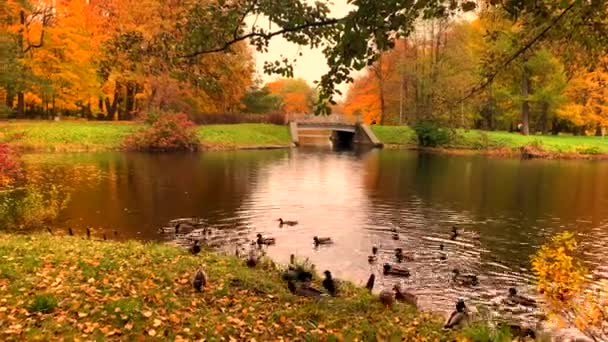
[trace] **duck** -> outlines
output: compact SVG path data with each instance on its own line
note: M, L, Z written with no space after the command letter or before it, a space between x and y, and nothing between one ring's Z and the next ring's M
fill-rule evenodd
M202 292L202 291L205 287L207 283L207 276L201 265L196 271L192 279L192 285L194 289L198 292Z
M199 240L194 240L194 241L193 245L189 248L190 253L193 255L196 255L201 252L201 248L199 244Z
M324 272L325 278L322 282L323 287L328 291L331 296L336 296L337 294L337 285L332 276L331 272L327 270Z
M404 254L402 248L396 248L395 251L395 256L398 262L400 263L405 260L406 261L412 261L414 260L413 256Z
M90 239L91 237L91 231L89 227L86 228L86 233L87 239Z
M476 275L468 274L461 274L459 270L455 269L452 271L453 275L452 280L458 284L462 286L475 286L479 284L478 278Z
M284 220L281 218L279 218L278 221L280 226L286 225L290 226L294 226L298 224L298 221L294 221Z
M394 293L394 292L387 289L385 289L380 292L379 297L381 303L388 307L392 306L395 300Z
M411 305L415 307L417 307L417 300L416 296L408 292L402 291L400 286L401 285L398 284L394 285L393 290L395 293L395 297L396 301L404 302Z
M331 238L329 237L319 237L315 236L313 239L314 243L316 246L320 245L324 245L333 244L333 242Z
M452 240L454 240L459 236L458 231L456 226L453 226L451 232L452 232L452 236L449 238Z
M291 253L290 259L290 263L287 271L283 275L283 280L288 280L304 282L308 282L312 281L313 276L312 272L308 271L301 265L297 265L295 262L295 255Z
M395 232L395 233L392 234L393 241L394 240L398 240L400 239L399 234Z
M446 322L444 326L445 329L450 329L458 326L466 321L468 317L466 306L463 299L459 299L456 304L456 311L452 312L450 316Z
M411 275L410 274L409 270L403 268L399 268L393 265L386 263L383 267L383 271L384 275L390 275L402 277L408 277Z
M369 255L368 257L368 261L369 263L373 263L377 261L377 256L378 248L377 246L373 246L372 249L372 255Z
M256 267L258 260L257 254L254 249L250 250L246 260L246 265L251 268L252 268Z
M532 307L536 306L536 302L535 300L518 294L516 289L514 288L509 288L508 292L509 292L507 299L509 302L524 306L531 307Z
M372 273L368 279L368 280L365 287L370 292L372 291L374 286L375 280L375 275Z
M272 237L264 237L260 234L257 234L257 243L259 246L264 245L273 245L276 243L276 239Z
M305 283L299 285L301 286L296 286L294 282L292 280L288 280L288 288L289 290L292 294L311 298L318 298L323 294L319 290L308 285Z

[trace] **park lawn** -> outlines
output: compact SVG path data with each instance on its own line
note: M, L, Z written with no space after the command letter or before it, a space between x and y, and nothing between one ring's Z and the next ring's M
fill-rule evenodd
M169 340L194 339L250 341L252 337L258 341L299 338L305 340L370 340L445 341L454 339L453 333L441 330L441 319L431 314L419 312L412 306L398 303L386 309L374 295L349 283L343 283L339 298L326 297L316 300L294 296L288 291L276 265L269 261L254 270L235 257L203 251L197 257L175 247L156 243L102 241L94 231L91 240L78 236L64 236L55 231L53 235L46 233L23 235L0 233L0 323L0 340L77 340L142 340L154 337ZM190 285L190 277L201 263L209 276L209 284L202 294L195 292Z
M21 150L46 152L59 151L67 151L71 152L82 151L94 151L117 150L122 148L122 142L126 136L143 126L139 124L127 122L114 123L110 122L66 121L57 122L49 121L9 121L0 123L0 142L8 142L14 147Z
M417 138L415 132L411 127L407 126L386 126L372 125L371 128L373 132L380 141L384 144L411 145L417 145Z
M291 138L287 126L283 126L270 124L254 124L249 123L245 124L209 125L198 126L198 135L203 146L210 148L217 148L219 149L226 148L263 147L274 146L289 146L291 143Z

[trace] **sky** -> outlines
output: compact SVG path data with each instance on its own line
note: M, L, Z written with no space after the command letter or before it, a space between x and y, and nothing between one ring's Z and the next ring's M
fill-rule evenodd
M282 56L292 59L297 57L296 63L294 67L294 78L304 78L309 84L313 85L313 81L320 80L321 76L328 71L328 67L326 61L320 49L311 49L307 47L302 47L288 42L281 37L277 36L272 39L269 45L269 53L261 53L255 52L256 64L256 70L265 82L275 79L279 75L268 75L264 74L263 69L264 61L271 61L280 60ZM341 17L347 14L352 7L346 3L346 0L334 0L332 5L330 5L332 17ZM348 88L348 84L341 84L336 87L345 95ZM302 56L298 57L299 52L302 52ZM340 99L337 95L335 99Z

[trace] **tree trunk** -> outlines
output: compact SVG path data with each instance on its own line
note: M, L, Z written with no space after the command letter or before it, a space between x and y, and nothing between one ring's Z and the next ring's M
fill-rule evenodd
M600 124L597 124L595 134L595 136L602 136L602 128Z
M552 121L552 135L557 135L560 133L561 127L561 126L558 119L555 116Z
M109 98L105 97L105 105L107 113L107 116L108 120L118 120L115 116L117 109L117 97L115 93L115 96L111 104Z
M21 91L20 90L17 94L17 105L16 112L17 118L23 118L25 114L25 108L24 93Z
M6 105L7 107L12 109L14 104L14 95L13 91L9 88L7 89L6 90Z
M530 77L528 67L524 65L522 76L521 92L522 94L521 118L522 122L522 135L529 135L530 130L529 129L530 103L529 105L530 81Z

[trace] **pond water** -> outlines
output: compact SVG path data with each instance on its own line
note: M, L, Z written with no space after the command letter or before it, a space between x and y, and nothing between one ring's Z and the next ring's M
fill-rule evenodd
M119 153L26 155L28 169L37 170L48 181L66 185L71 191L71 200L57 228L73 227L76 233L84 235L85 227L91 227L96 237L118 230L120 239L163 240L156 230L173 219L183 217L200 217L213 229L212 244L233 251L236 243L248 243L259 233L276 237L278 243L268 249L268 254L278 262L287 263L291 253L310 260L321 271L329 268L335 277L363 284L372 271L377 274L376 289L387 287L396 281L402 281L404 287L417 294L421 308L449 312L458 297L493 308L511 285L530 297L534 292L529 257L553 234L565 230L575 231L584 247L584 254L595 279L608 278L608 182L608 162L496 159L479 156L442 155L392 150L350 151L338 152L318 147L285 150L213 152L197 154L153 154ZM397 246L414 255L415 261L403 263L413 274L408 280L382 277L380 267L383 262L393 262L393 251ZM453 268L479 275L480 285L474 288L453 287L449 281ZM311 241L314 235L329 236L336 241L334 245L316 249ZM380 248L380 261L373 266L366 259L374 244ZM296 227L281 228L276 221L279 217L300 222ZM509 313L500 308L502 315L513 314L517 318L530 318L535 312L518 311ZM466 231L454 241L449 239L452 224ZM439 244L445 245L446 261L439 260ZM393 240L391 229L399 231L400 240Z

